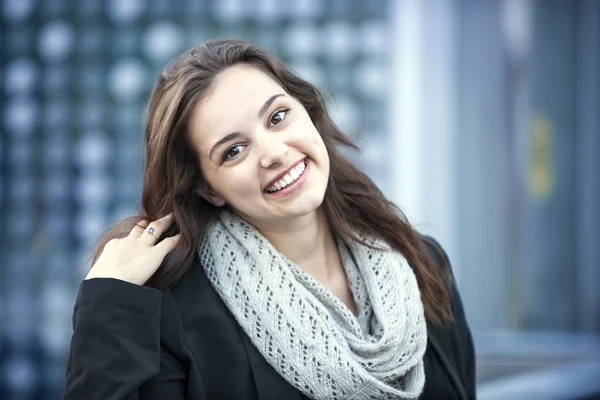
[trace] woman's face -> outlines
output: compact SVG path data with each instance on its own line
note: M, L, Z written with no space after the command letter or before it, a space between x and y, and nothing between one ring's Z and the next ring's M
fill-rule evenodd
M329 158L323 141L302 104L288 94L276 81L260 70L247 65L240 64L229 68L220 74L208 94L193 110L190 122L191 138L200 156L200 164L211 191L205 194L206 199L217 206L228 204L234 211L254 225L265 228L314 213L321 204L326 190L329 172Z

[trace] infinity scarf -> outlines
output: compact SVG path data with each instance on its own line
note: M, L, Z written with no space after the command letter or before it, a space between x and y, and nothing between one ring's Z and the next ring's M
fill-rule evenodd
M271 366L294 387L311 399L416 399L423 390L425 379L423 359L427 343L427 334L423 308L415 275L404 257L380 240L359 235L365 242L386 250L375 250L349 239L337 238L340 255L359 314L355 316L348 307L317 280L276 250L256 229L232 212L223 210L219 219L207 233L198 248L200 260L211 283L252 342Z

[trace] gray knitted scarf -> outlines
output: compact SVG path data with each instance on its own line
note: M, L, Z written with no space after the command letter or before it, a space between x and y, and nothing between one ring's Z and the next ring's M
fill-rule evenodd
M342 302L318 281L276 250L256 229L232 212L223 211L219 220L209 231L199 247L200 260L211 283L250 339L272 367L292 385L312 399L416 399L422 391L425 380L423 361L427 340L424 312L415 275L403 256L391 250L374 250L349 239L338 238L340 253L359 315L355 316ZM365 242L384 249L390 248L380 240L360 236Z

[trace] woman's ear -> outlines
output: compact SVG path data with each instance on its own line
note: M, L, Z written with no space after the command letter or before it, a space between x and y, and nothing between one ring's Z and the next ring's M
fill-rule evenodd
M201 184L196 190L196 193L200 195L204 199L208 202L217 207L221 207L226 204L225 199L223 198L211 189L205 184Z

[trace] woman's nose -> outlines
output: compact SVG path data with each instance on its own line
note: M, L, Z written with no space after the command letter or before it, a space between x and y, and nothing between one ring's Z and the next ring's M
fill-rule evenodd
M285 157L289 149L288 145L284 141L272 134L266 134L259 140L261 150L260 163L261 167L268 168L275 164L285 162Z

